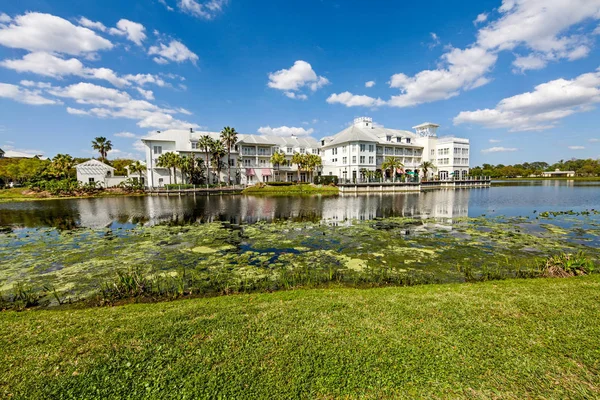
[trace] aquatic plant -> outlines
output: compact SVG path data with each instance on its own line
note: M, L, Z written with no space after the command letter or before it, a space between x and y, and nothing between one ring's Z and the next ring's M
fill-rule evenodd
M551 256L546 261L543 267L542 276L547 277L570 277L580 275L585 275L595 271L595 267L594 262L581 251L575 254L568 254L564 253Z

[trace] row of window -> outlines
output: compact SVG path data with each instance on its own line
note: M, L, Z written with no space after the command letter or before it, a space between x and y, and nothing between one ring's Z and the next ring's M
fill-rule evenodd
M392 142L392 136L386 136L386 141L388 142ZM398 143L402 143L402 137L396 137L396 142ZM411 138L408 137L404 139L406 143L411 143Z

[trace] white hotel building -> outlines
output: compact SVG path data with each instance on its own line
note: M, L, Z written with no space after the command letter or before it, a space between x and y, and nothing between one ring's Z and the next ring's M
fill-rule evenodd
M236 183L249 184L276 180L287 181L297 180L299 175L301 181L306 181L311 178L309 172L299 171L290 161L294 153L319 154L322 158L322 166L316 174L337 176L342 181L358 182L363 179L363 172L381 170L381 166L386 157L395 157L404 165L403 169L396 172L423 174L420 167L423 161L431 161L436 169L428 171L428 180L436 176L440 179L466 178L469 170L469 140L451 137L437 138L436 131L439 125L426 123L413 127L414 132L402 130L390 129L374 124L371 118L363 117L355 119L352 125L333 136L323 138L319 141L310 137L305 138L239 134L237 143L231 150L231 159L223 158L224 167L221 172L221 182L227 179L227 163L231 164L232 178ZM199 138L207 134L213 139L219 139L219 132L209 132L177 130L169 130L141 139L146 147L146 159L148 184L156 188L173 182L167 168L156 167L159 155L168 152L173 152L206 160L206 155L198 145ZM271 155L280 151L284 153L288 162L278 168L270 163ZM211 170L210 182L216 182L216 173ZM180 171L177 171L177 182L182 182Z

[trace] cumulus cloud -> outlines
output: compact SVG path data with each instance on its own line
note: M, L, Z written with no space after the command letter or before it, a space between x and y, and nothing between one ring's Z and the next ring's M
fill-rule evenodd
M313 92L330 83L328 79L322 76L318 76L310 64L302 60L297 60L291 68L287 69L282 69L269 74L269 78L268 87L284 91L285 95L291 98L306 99L306 95L295 93L300 91L305 88L309 88Z
M365 83L365 87L368 88L374 87L376 83L375 81L368 81L366 82Z
M326 99L327 103L332 104L338 103L350 107L360 106L365 107L376 107L381 106L387 103L379 98L374 98L369 96L363 95L355 95L347 91L342 93L336 94L332 94Z
M12 21L12 18L5 13L0 13L0 23L8 23Z
M133 133L129 132L119 132L114 135L115 137L128 138L137 138L137 135Z
M516 148L496 147L491 147L493 148L484 149L480 151L485 154L489 153L504 152L513 152L519 150Z
M153 91L149 90L145 90L139 87L135 89L147 100L154 100L154 98Z
M40 90L36 90L26 89L16 85L4 83L0 83L0 97L4 98L8 98L21 103L32 105L48 105L63 104L59 101L47 98L43 96Z
M167 45L161 43L157 46L151 46L148 51L148 55L155 55L160 56L153 59L159 64L165 64L169 62L169 60L179 63L189 61L194 64L198 61L198 56L187 48L185 45L178 41L173 40Z
M476 18L473 22L475 25L486 22L489 14L484 12L485 13L482 13L478 14Z
M546 67L548 61L543 56L531 54L526 56L519 56L514 60L512 64L515 68L514 68L513 72L523 72L527 70L537 70L542 69Z
M313 128L306 129L301 127L294 127L282 126L273 128L269 126L261 127L258 129L258 133L269 136L279 136L286 137L294 135L299 137L302 136L308 136L315 132Z
M304 94L298 94L294 92L288 91L283 93L287 96L287 97L292 99L307 100L308 96Z
M100 22L92 21L89 19L85 17L81 17L78 21L80 25L84 26L85 27L103 32L106 32L107 30L106 26Z
M143 41L146 39L145 28L142 24L138 23L126 19L122 19L117 22L116 28L111 28L109 31L110 34L122 36L126 36L128 40L129 40L140 46L141 46Z
M574 145L573 146L569 146L567 147L571 150L583 150L586 148L583 146Z
M204 2L200 2L193 0L179 0L178 5L179 9L187 13L199 18L208 20L212 19L222 11L224 6L227 4L228 0L211 0Z
M476 124L491 128L508 128L512 131L542 130L553 128L559 120L573 114L591 110L596 103L600 102L600 72L596 72L583 74L571 80L558 79L535 86L534 91L520 94L501 100L494 109L482 109L474 111L462 111L453 120L455 125L466 123Z
M32 51L53 52L77 55L110 49L114 46L110 41L100 36L88 28L77 26L62 18L49 14L33 12L15 17L11 24L4 26L0 26L0 45Z

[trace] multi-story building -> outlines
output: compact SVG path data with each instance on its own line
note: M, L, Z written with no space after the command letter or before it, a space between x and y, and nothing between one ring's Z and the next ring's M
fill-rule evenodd
M428 179L437 176L441 179L462 178L467 176L469 168L469 140L450 137L438 138L436 132L439 125L426 123L413 127L415 132L385 128L373 123L372 118L362 117L355 119L352 125L333 136L323 138L319 141L309 137L304 138L238 134L238 142L231 148L231 159L224 157L219 179L225 180L228 162L232 170L232 180L236 183L249 184L274 180L289 181L297 180L306 181L311 178L308 172L298 170L291 160L294 153L321 155L322 165L317 174L336 176L341 180L355 182L365 180L367 172L381 170L386 157L395 157L403 166L395 172L399 174L423 175L422 162L431 161L435 167L428 170ZM219 139L219 133L176 130L168 130L143 139L146 149L146 158L148 185L159 187L171 182L170 170L157 166L159 155L170 152L206 159L206 153L198 144L201 137L207 135L214 140ZM283 152L287 161L278 166L272 165L270 159L275 152ZM217 180L216 172L211 169L209 180L213 182ZM177 171L177 181L181 182L181 173Z

